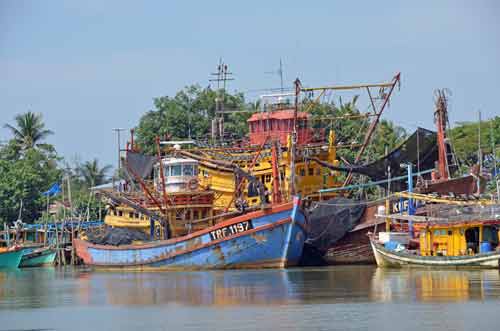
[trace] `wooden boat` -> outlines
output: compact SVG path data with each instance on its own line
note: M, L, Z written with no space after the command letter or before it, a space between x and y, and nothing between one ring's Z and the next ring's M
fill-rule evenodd
M161 240L140 244L117 246L93 244L85 240L74 239L77 254L87 265L99 268L137 269L141 270L150 269L167 269L165 270L248 268L282 268L296 265L301 257L304 242L307 236L306 225L306 220L299 205L301 199L295 198L293 203L286 203L225 220L213 226L179 237L166 240Z
M384 216L388 219L393 219L399 222L408 222L407 228L409 232L379 232L378 236L370 235L370 242L378 267L432 267L436 268L445 267L459 268L464 267L491 268L499 268L500 262L499 230L500 220L500 205L471 205L473 202L463 202L463 206L457 204L448 206L433 205L429 210L434 209L435 215L413 215L395 214Z
M46 266L53 265L55 260L56 254L56 249L49 247L42 247L40 248L32 248L24 249L24 253L20 262L19 267L33 267Z
M18 268L19 265L22 257L23 256L23 252L22 248L18 248L12 249L3 248L0 252L0 269L5 269Z
M448 256L424 256L411 254L406 251L396 252L392 250L389 250L372 238L371 245L378 267L393 267L397 268L404 267L418 267L441 268L499 268L500 256L500 252L497 251L493 252L481 253L474 255Z

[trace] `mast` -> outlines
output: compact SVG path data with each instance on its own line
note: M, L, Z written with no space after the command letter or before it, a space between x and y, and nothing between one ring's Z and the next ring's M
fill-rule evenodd
M447 100L443 90L437 90L437 94L435 116L435 122L437 129L438 160L438 170L440 179L449 179L450 175L449 171L447 155L447 149L445 141L446 139L447 108Z
M289 152L291 153L290 176L290 195L293 196L296 194L295 181L296 176L295 171L296 155L297 133L297 127L298 107L299 95L301 90L300 81L298 78L294 81L295 89L295 102L294 106L293 127L291 143L291 149Z

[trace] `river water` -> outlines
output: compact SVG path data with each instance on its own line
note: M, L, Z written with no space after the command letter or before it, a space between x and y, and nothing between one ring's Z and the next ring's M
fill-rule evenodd
M335 266L335 267L277 270L121 273L92 271L84 268L36 268L0 273L0 330L175 330L181 328L195 330L384 330L498 330L500 326L500 274L498 270L446 271L380 269L372 266Z

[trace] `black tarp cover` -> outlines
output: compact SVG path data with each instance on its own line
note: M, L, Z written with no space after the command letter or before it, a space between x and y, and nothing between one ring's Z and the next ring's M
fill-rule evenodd
M94 244L119 246L122 245L128 245L133 243L133 241L149 241L149 236L145 233L137 229L119 228L107 228L104 232L98 233L89 232L87 235L88 241Z
M325 252L334 244L344 236L347 232L351 230L358 224L365 209L365 205L353 200L341 197L337 197L329 200L316 203L313 203L309 210L308 219L310 230L306 243L312 245L321 252Z
M392 151L386 156L371 163L362 165L354 165L346 167L331 167L334 169L347 172L350 171L368 176L373 182L388 179L388 168L390 164L390 177L393 178L403 176L407 174L407 169L404 165L408 163L413 164L413 171L433 169L438 158L437 136L435 132L422 128L418 128L410 137L397 148ZM403 191L407 189L406 178L395 181L391 181L391 191ZM385 182L382 186L387 187Z

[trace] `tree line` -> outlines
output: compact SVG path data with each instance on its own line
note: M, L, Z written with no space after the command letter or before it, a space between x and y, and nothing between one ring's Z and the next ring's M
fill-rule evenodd
M89 210L91 218L95 219L98 215L98 201L88 192L91 187L105 183L108 179L108 174L111 168L110 166L101 166L97 159L71 165L58 155L54 146L46 142L47 138L55 133L46 128L41 114L28 111L15 117L13 124L7 123L3 126L11 133L11 139L0 148L0 223L7 222L13 222L20 218L23 222L31 223L40 219L46 210L46 199L42 194L55 183L66 186L63 182L63 178L69 179L72 192L72 207L73 215L66 214L69 218L84 215ZM63 197L59 196L55 198L61 201Z

